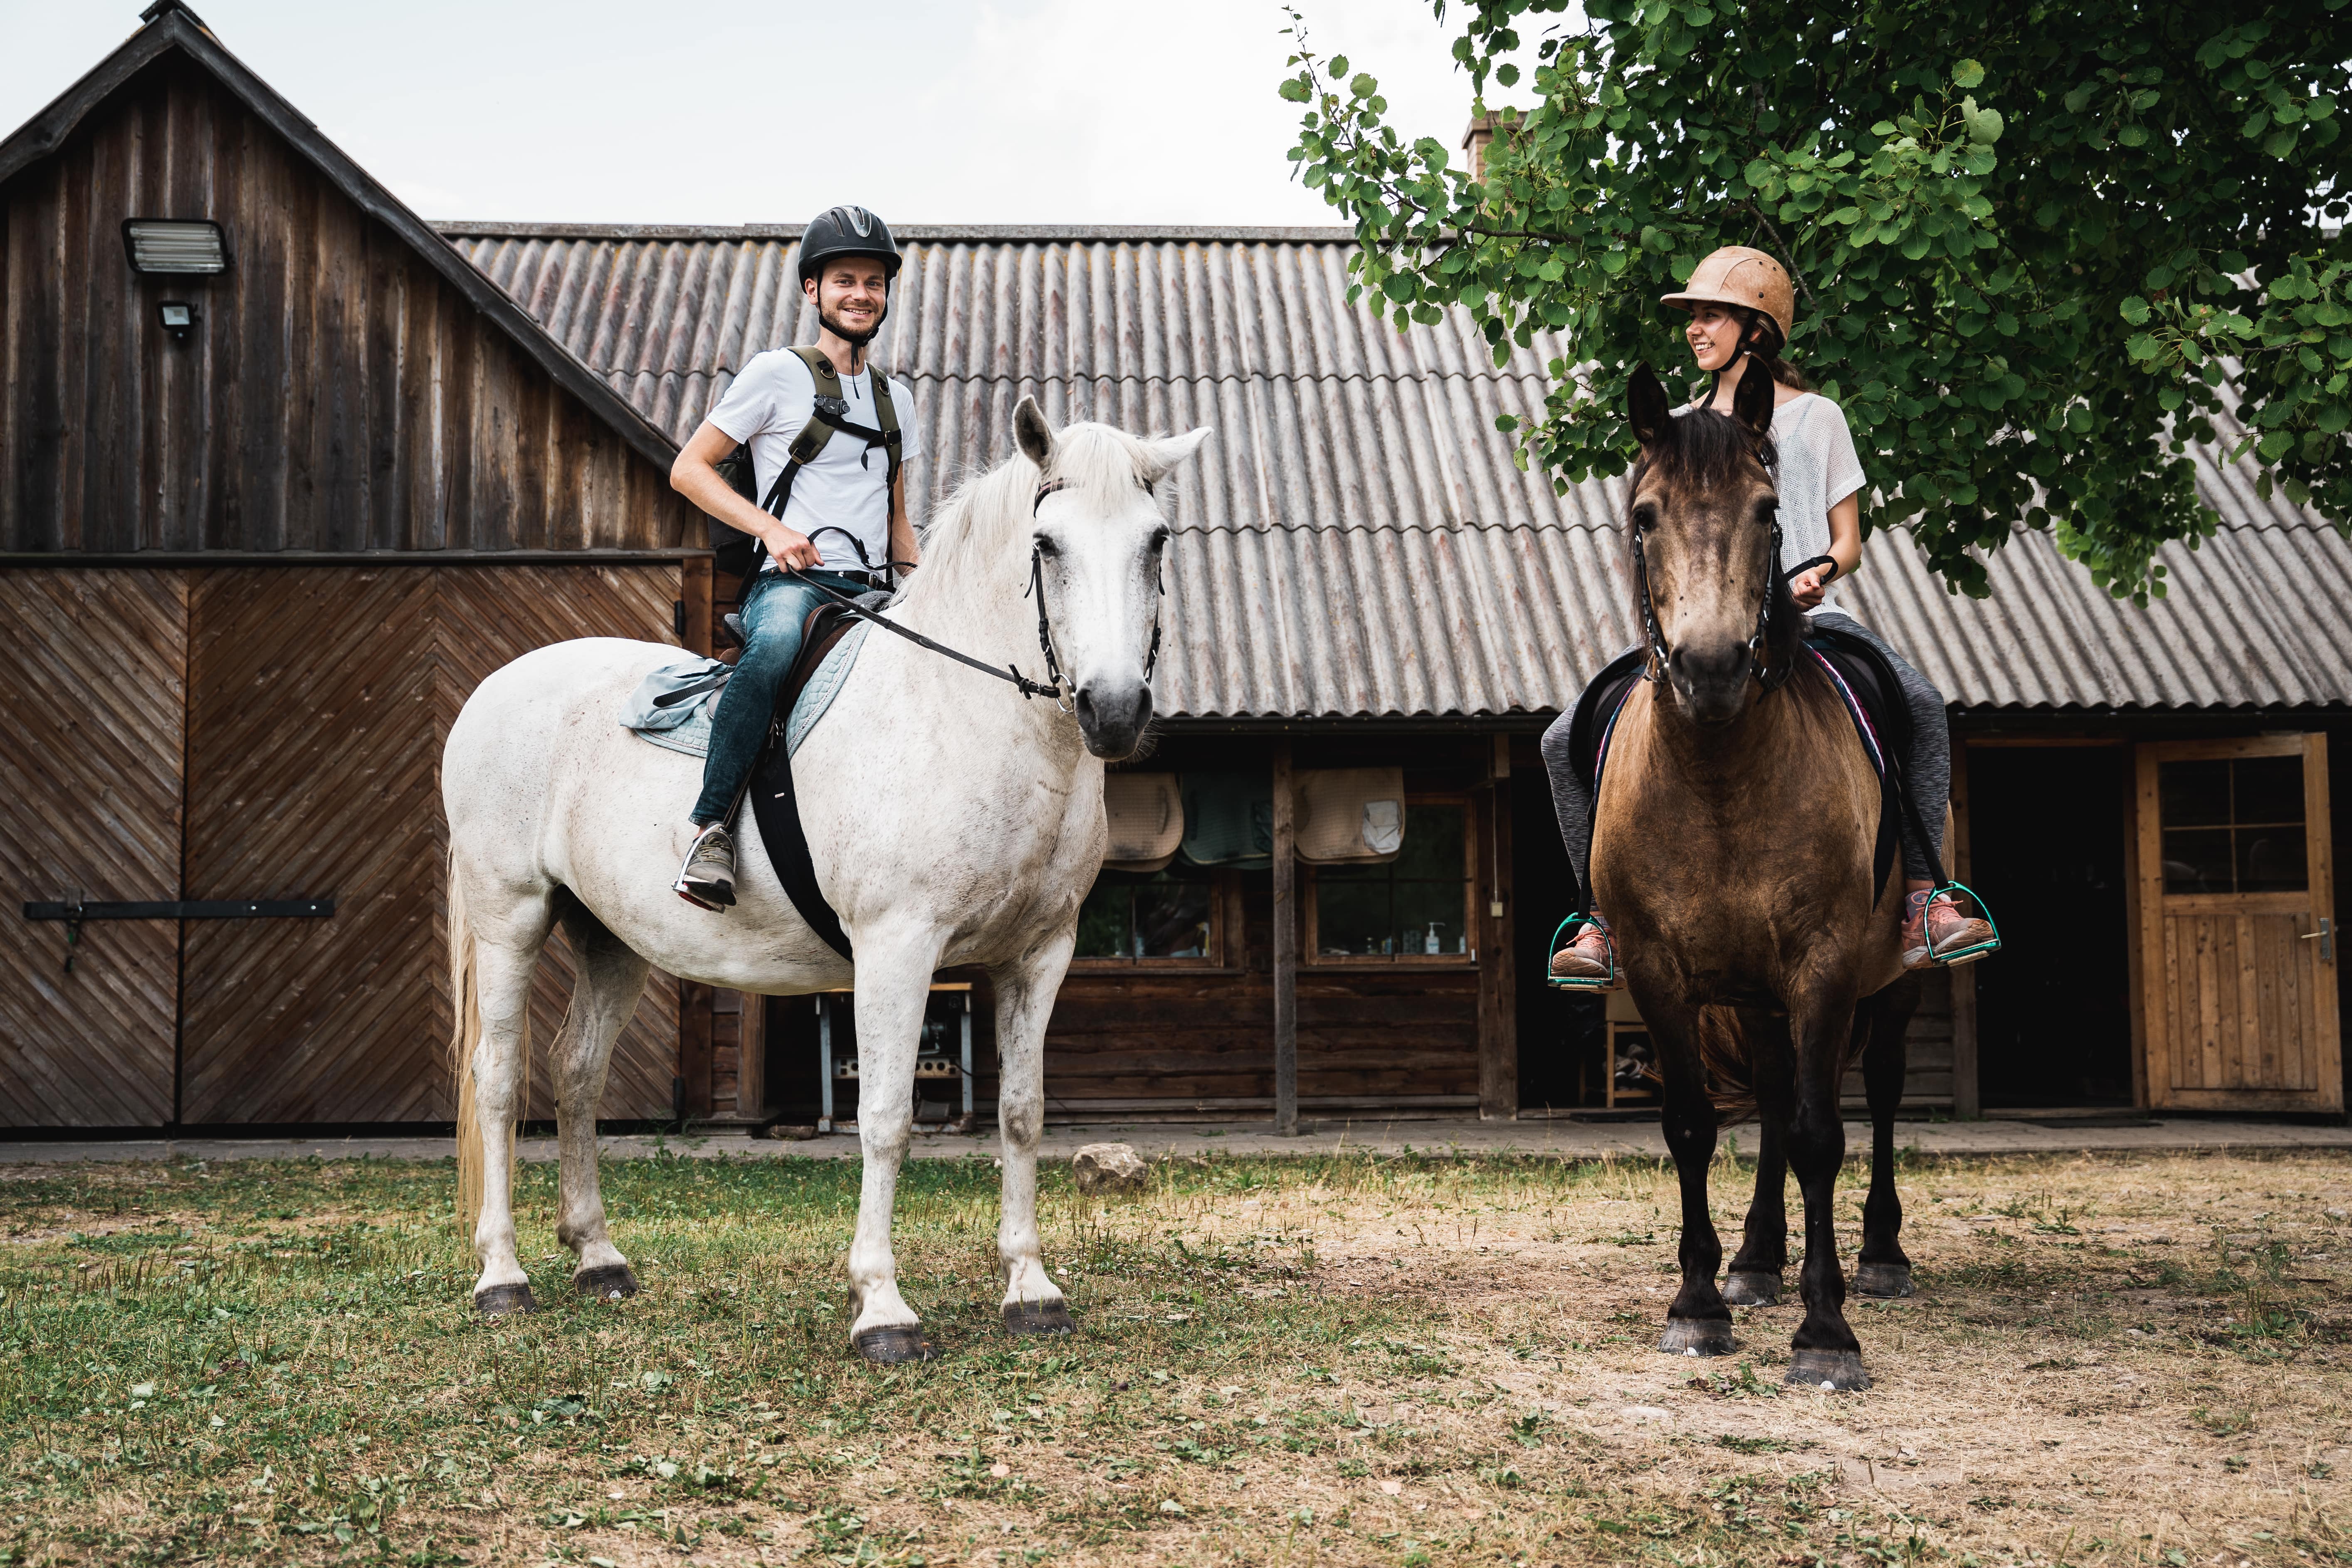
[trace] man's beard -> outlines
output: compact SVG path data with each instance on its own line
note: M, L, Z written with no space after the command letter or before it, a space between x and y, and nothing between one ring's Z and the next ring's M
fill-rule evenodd
M873 324L861 331L849 329L835 314L820 311L820 320L823 327L836 337L851 345L855 349L863 350L877 334L887 315L887 305L875 316Z

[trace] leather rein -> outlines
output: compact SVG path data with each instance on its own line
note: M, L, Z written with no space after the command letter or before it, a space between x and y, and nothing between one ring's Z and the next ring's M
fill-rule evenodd
M868 609L856 598L804 575L800 580L836 602L852 614L935 653L1014 685L1024 698L1048 697L1064 714L1075 713L1074 691L1059 663L1045 607L1042 578L1042 543L1033 543L1031 577L1023 597L1036 597L1038 639L1050 680L1041 683L1027 678L1013 664L1000 668L950 647ZM1161 640L1160 615L1156 605L1151 642L1143 674L1147 686L1152 680ZM1055 479L1041 483L1033 500L1033 519L1045 496L1068 488L1067 480ZM911 565L906 563L885 562L885 570ZM1165 599L1164 570L1159 584L1159 597ZM1154 493L1149 480L1138 480L1149 495Z

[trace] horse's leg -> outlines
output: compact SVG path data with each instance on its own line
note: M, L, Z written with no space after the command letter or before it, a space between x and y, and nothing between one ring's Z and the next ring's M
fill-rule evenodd
M1654 1010L1643 997L1643 1015L1657 1042L1664 1084L1662 1121L1665 1140L1676 1167L1683 1205L1680 1244L1681 1288L1668 1309L1668 1323L1657 1347L1662 1352L1695 1356L1727 1355L1735 1350L1729 1310L1714 1280L1723 1255L1709 1209L1707 1182L1717 1135L1717 1116L1706 1089L1706 1072L1697 1042L1698 1017L1696 1011L1680 1005Z
M473 1238L482 1269L472 1292L475 1308L489 1317L537 1310L519 1257L512 1205L514 1141L526 1067L529 999L532 977L552 919L549 901L543 895L520 899L495 913L467 907L462 916L471 923L474 1001L480 1032L471 1055L473 1114L478 1141L481 1194Z
M1785 1203L1787 1163L1784 1141L1787 1122L1786 1094L1767 1094L1763 1086L1768 1081L1785 1081L1789 1059L1786 1020L1759 1014L1743 1016L1751 1052L1751 1082L1757 1086L1759 1107L1759 1136L1755 1191L1745 1220L1742 1245L1730 1262L1723 1292L1726 1301L1734 1306L1770 1306L1780 1300L1787 1252L1787 1217Z
M999 1113L1003 1166L1002 1211L998 1245L1007 1289L1001 1313L1006 1330L1015 1334L1068 1334L1076 1329L1063 1294L1043 1266L1036 1208L1036 1158L1044 1115L1042 1060L1045 1030L1075 939L1071 931L1014 966L991 973L996 994L996 1028L1000 1067Z
M1898 1240L1903 1215L1895 1173L1894 1117L1901 1100L1906 1075L1907 1026L1917 1004L1918 981L1914 975L1864 1001L1858 1010L1861 1026L1871 1030L1864 1043L1863 1066L1873 1129L1872 1180L1864 1207L1862 1244L1852 1288L1857 1297L1885 1300L1914 1295L1911 1265Z
M1791 1000L1791 1026L1796 1047L1795 1097L1788 1140L1789 1159L1804 1201L1807 1240L1800 1286L1807 1312L1791 1341L1795 1352L1784 1381L1795 1384L1857 1391L1871 1386L1856 1341L1842 1311L1846 1289L1835 1232L1835 1185L1845 1146L1839 1104L1841 1079L1854 1018L1854 1000L1850 993Z
M574 1287L582 1293L608 1300L634 1295L639 1287L628 1261L611 1243L599 1183L596 1119L613 1046L636 1007L651 965L621 942L574 900L560 895L577 969L572 1003L551 1056L556 1089L560 1167L559 1240L575 1252Z
M930 980L941 951L938 938L927 931L918 935L882 931L858 933L855 997L860 1079L857 1121L863 1160L860 1205L849 1261L853 1346L867 1360L889 1364L929 1359L936 1353L921 1335L919 1319L900 1296L890 1239L897 1176L911 1141L915 1065Z

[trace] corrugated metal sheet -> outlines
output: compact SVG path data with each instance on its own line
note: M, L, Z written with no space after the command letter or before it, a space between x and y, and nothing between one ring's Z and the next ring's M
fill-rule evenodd
M910 473L910 494L929 498L1010 449L1013 406L1033 393L1056 420L1087 417L1156 432L1211 424L1218 434L1176 489L1171 624L1181 633L1162 661L1162 710L1192 717L1494 716L1558 710L1634 631L1614 524L1622 484L1592 482L1562 495L1515 468L1494 415L1538 411L1558 342L1542 339L1499 369L1463 314L1400 335L1346 298L1347 231L908 230L907 265L877 356L912 380L927 457ZM1849 608L1906 648L1955 701L1970 708L2302 706L2352 702L2352 659L2337 632L2352 602L2352 550L2313 515L2254 497L2250 470L2221 471L2201 453L2199 480L2224 528L2202 551L2167 550L2172 595L2144 611L2110 600L2042 534L2023 533L1993 559L1991 601L1948 595L1900 534L1878 538L1846 596ZM452 225L444 229L468 258L655 424L682 442L751 353L814 337L815 321L792 285L793 230L562 229L538 226Z

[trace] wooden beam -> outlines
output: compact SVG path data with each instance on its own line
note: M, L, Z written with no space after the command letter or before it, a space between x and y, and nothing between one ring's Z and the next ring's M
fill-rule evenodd
M682 644L686 649L707 658L712 654L712 630L714 618L712 560L707 555L682 562L681 597L685 611Z
M1273 763L1273 963L1274 966L1276 1130L1278 1136L1296 1136L1298 1132L1297 1008L1296 990L1297 916L1292 750L1287 739L1276 742Z
M1975 1120L1981 1116L1977 1022L1976 966L1965 965L1948 972L1950 980L1951 1053L1953 1114L1956 1120ZM1950 874L1959 881L1972 885L1972 858L1970 846L1968 747L1953 747L1951 789L1952 842L1947 847L1951 863Z
M1479 1100L1481 1120L1516 1121L1519 1110L1514 922L1511 892L1512 823L1510 765L1507 736L1494 736L1490 786L1478 796L1480 863L1475 892L1477 912Z

